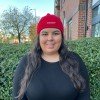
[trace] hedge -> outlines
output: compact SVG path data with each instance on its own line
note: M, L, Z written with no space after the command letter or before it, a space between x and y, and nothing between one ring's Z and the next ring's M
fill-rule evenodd
M19 59L21 59L22 56L27 52L28 52L29 46L31 45L27 44L18 44L20 45L16 44L0 44L0 100L12 100L12 95L11 97L12 91L12 82L14 71L17 65L18 65Z
M69 47L69 49L79 54L85 63L87 68L89 72L90 83L91 99L92 100L100 100L100 37L98 38L84 38L80 40L74 41L70 41L67 43Z
M89 72L90 83L91 99L92 100L99 100L100 98L100 77L99 79L100 75L100 38L84 38L84 39L73 41L69 41L65 42L68 46L70 50L75 52L79 54L85 63L87 68ZM31 45L29 44L21 44L17 45L13 44L2 44L1 42L0 47L0 100L12 100L12 84L13 76L15 69L19 62L22 56L28 52Z

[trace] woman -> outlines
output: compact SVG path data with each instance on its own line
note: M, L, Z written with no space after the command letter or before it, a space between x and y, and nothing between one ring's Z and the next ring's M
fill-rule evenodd
M39 22L37 26L37 33L38 37L37 38L37 42L35 46L33 51L23 57L19 64L17 68L14 76L13 89L13 99L16 100L89 100L90 96L88 74L85 65L80 57L76 53L68 51L68 50L64 43L64 38L63 31L64 31L62 23L59 17L55 16L56 15L46 14L48 15L42 17Z

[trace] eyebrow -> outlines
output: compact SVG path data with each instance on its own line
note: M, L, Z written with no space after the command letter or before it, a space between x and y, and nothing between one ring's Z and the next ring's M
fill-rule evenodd
M49 33L47 31L43 31L40 33Z
M40 33L48 33L48 31L44 30ZM51 33L57 32L61 32L58 30L56 30Z
M55 32L61 32L58 30L54 30L56 31L52 31Z

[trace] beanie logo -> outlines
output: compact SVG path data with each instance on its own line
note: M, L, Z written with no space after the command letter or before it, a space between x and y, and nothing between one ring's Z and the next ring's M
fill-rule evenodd
M57 22L47 22L47 24L55 24Z

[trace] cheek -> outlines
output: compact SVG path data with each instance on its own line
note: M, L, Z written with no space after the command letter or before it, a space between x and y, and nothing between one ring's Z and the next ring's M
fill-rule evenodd
M41 36L39 38L40 44L42 41L42 43L46 41L46 39Z
M41 39L40 37L40 44L41 48L43 48L45 43L46 43L46 40L45 39Z
M60 38L56 40L56 44L61 45L62 39Z
M62 38L61 37L57 37L53 39L54 43L55 43L55 47L58 48L59 48L62 42ZM45 38L40 37L39 41L40 39L40 45L42 49L44 49L46 45L45 45L47 41L47 39Z

